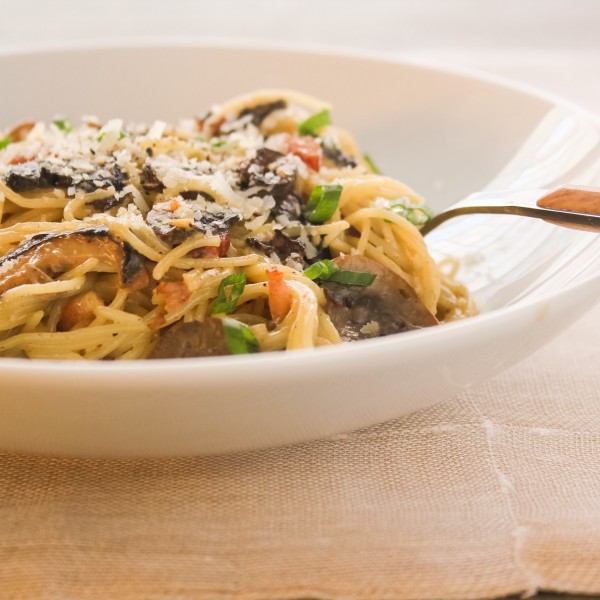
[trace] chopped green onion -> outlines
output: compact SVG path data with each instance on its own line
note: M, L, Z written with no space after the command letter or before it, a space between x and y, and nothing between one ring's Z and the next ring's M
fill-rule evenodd
M331 281L347 285L368 286L375 280L376 275L371 273L350 271L351 270L340 270L334 262L327 259L315 263L302 273L311 280Z
M324 127L331 124L331 117L329 109L324 109L312 115L298 125L299 135L304 135L317 136L319 131Z
M372 173L377 174L382 174L381 170L378 168L372 159L369 154L364 154L363 157L364 160L367 164Z
M305 276L312 280L321 279L325 280L329 279L332 274L340 270L332 260L324 259L313 264L303 272L304 276Z
M246 325L234 319L228 318L222 318L226 344L231 354L242 354L255 353L260 351L258 340L250 328Z
M97 141L100 142L101 142L108 132L104 131L97 137ZM119 139L119 141L125 138L126 136L125 132L122 129L119 133L118 141Z
M54 121L53 119L53 124L60 130L66 133L73 131L73 126L71 122L67 119L55 119Z
M224 278L221 282L218 291L218 296L212 307L211 314L221 314L231 312L235 307L246 285L246 276L243 272L239 274L235 273Z
M343 187L340 185L322 185L314 188L307 203L307 207L310 212L308 217L311 223L323 223L332 217L336 210L342 193Z
M347 270L338 270L329 277L328 281L331 281L347 285L364 286L368 286L376 279L376 274L365 272L358 272Z
M416 226L419 227L423 225L433 217L433 211L427 206L423 204L419 205L411 204L407 198L402 198L389 205L388 209L393 213L403 217Z
M223 146L228 142L225 140L219 140L212 143L212 147L219 147Z
M9 137L5 137L4 139L0 140L0 150L4 149L5 148L12 143L13 140Z

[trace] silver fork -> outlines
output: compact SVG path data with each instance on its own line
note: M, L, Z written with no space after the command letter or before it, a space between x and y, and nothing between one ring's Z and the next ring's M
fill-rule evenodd
M442 223L454 217L470 214L508 214L542 219L555 224L582 230L600 232L600 187L589 187L572 185L550 190L528 190L522 191L484 192L473 195L431 218L420 230L422 235L426 235Z

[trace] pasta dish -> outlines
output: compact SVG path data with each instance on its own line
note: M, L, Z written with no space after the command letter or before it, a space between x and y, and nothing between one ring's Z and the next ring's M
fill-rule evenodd
M149 126L85 117L77 127L63 117L50 123L26 122L0 133L0 356L63 359L125 359L193 357L299 349L382 336L429 326L470 315L475 311L466 289L454 281L455 265L437 265L429 254L419 228L431 215L423 200L406 185L381 174L368 156L362 156L350 134L333 124L328 105L302 94L265 90L236 98L210 110L205 116L170 125L158 120Z

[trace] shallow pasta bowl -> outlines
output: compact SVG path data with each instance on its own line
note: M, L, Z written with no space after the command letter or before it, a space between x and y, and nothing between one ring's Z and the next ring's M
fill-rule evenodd
M600 292L600 239L595 233L577 232L518 217L476 215L453 220L431 233L426 240L437 259L458 258L462 266L459 277L471 289L482 313L477 317L425 330L312 351L181 360L87 363L4 359L0 361L0 449L89 456L163 456L231 452L299 442L324 437L381 422L444 400L471 384L491 376L540 347L591 307ZM301 90L332 102L335 122L351 130L384 172L407 182L426 197L437 211L478 190L548 188L565 183L600 184L600 125L594 117L554 98L490 78L374 56L228 45L164 44L106 45L7 52L0 56L0 79L12 82L10 96L4 96L0 117L5 125L29 117L49 119L56 115L96 114L104 120L116 116L135 121L172 120L197 114L212 104L249 90L265 87ZM85 86L63 85L75 73L85 73Z

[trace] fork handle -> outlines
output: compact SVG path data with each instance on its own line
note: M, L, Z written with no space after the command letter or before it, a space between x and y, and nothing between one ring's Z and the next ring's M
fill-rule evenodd
M536 205L540 207L564 211L596 215L600 215L600 189L591 187L579 186L564 186L557 189L537 200Z

